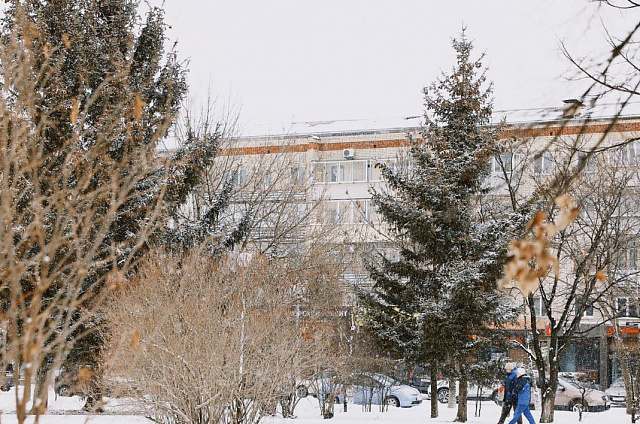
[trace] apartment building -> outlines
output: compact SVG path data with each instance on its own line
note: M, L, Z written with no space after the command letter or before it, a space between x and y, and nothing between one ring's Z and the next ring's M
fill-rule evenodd
M386 128L366 129L362 123L342 122L343 128L334 129L331 122L309 125L290 135L240 138L225 152L225 156L242 157L241 163L234 172L234 177L241 183L248 178L246 168L260 157L280 154L290 158L290 174L298 179L307 176L309 184L297 191L300 201L307 202L311 199L321 199L321 203L307 224L311 226L331 225L341 230L344 242L360 246L376 246L392 256L394 251L385 234L384 224L371 201L371 187L380 188L384 183L377 163L393 166L411 166L405 159L410 137L422 137L418 116L401 124ZM609 119L565 115L558 118L504 126L501 138L504 145L503 152L488 163L490 174L486 184L490 185L494 213L507 212L518 202L524 201L561 172L578 172L593 178L604 175L612 168L635 171L640 168L640 116L621 117L614 123ZM636 275L640 267L639 261L640 237L636 243L634 236L617 248L615 266L607 270L609 277L624 281L622 288L609 294L584 311L580 328L583 335L569 347L561 366L561 371L586 373L605 387L618 373L612 341L614 325L618 326L621 336L633 344L638 341L640 291ZM534 304L528 305L516 288L507 289L516 304L522 304L523 313L519 324L510 330L513 338L526 343L528 330L528 308L534 308L538 317L544 316L545 306L541 296L534 294ZM345 272L344 278L354 284L368 284L368 277L363 268L355 266ZM634 201L629 201L625 222L640 221L640 207L636 210ZM576 264L569 258L560 263L560 275L570 278ZM637 184L640 179L634 175L627 180L629 198L638 196ZM514 348L509 354L515 359L525 359L521 350ZM539 317L538 328L548 331L548 321ZM264 179L271 181L275 177L263 172Z

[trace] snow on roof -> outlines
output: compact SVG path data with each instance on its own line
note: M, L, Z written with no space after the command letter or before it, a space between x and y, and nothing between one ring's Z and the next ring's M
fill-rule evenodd
M259 138L283 136L300 136L352 134L375 132L399 132L417 129L421 128L424 123L424 117L422 113L418 112L412 115L381 118L364 118L302 121L293 121L288 128L275 131L265 125L265 132L260 135L249 136L244 138ZM604 120L613 118L620 109L620 103L603 103L595 105L584 104L575 99L565 99L562 104L554 107L543 107L501 110L495 110L492 119L492 123L498 123L504 120L509 124L538 124L559 121L593 119ZM621 118L640 117L640 101L638 102L629 102L623 110Z
M498 123L504 118L508 124L525 124L548 123L556 121L593 119L602 120L610 119L617 115L621 108L621 103L602 103L594 105L585 104L576 99L565 99L563 104L555 107L549 107L529 108L505 110L494 110L492 119L494 123ZM640 116L640 102L629 102L622 110L621 118L634 117Z
M401 116L382 118L365 118L322 120L298 121L292 122L288 128L274 132L266 126L267 131L258 137L267 136L275 136L282 135L291 136L303 134L306 135L323 134L321 135L333 134L356 133L386 130L390 131L397 130L405 130L409 128L420 128L424 120L422 114L418 114L411 116Z

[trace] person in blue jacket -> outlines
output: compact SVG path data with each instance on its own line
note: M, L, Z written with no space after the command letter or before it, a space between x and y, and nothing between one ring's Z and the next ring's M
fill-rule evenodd
M517 377L514 391L517 398L517 403L516 410L512 419L508 424L515 424L518 419L523 415L525 416L530 424L535 424L535 421L530 411L529 406L531 399L531 381L524 368L518 368L516 373Z
M517 375L517 370L514 362L509 362L505 364L506 376L504 382L504 392L502 409L498 424L503 424L511 411L516 409L516 397L514 392ZM518 423L522 424L522 418L519 418Z

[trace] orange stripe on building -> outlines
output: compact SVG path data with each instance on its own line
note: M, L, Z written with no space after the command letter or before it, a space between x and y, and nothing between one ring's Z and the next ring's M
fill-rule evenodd
M225 156L234 155L258 155L292 153L304 153L310 151L337 151L347 149L367 149L408 147L410 143L407 138L395 138L386 140L364 140L337 142L322 142L316 141L297 144L279 145L253 146L230 148L222 150L220 154ZM578 135L632 132L640 132L640 121L635 122L624 122L599 124L586 122L581 125L540 125L525 127L515 127L507 129L500 134L499 139L519 138L554 137L569 135ZM345 133L344 137L353 137L353 134ZM334 134L331 139L339 137ZM286 139L291 137L282 137Z

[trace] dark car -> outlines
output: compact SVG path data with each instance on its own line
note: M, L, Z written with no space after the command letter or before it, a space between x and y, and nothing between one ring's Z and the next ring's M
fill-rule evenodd
M426 371L425 367L417 366L411 370L409 377L408 385L417 389L428 398L430 398L430 387L431 381L430 374ZM468 400L495 400L498 393L498 389L494 387L484 387L480 388L472 384L468 386L467 396ZM449 381L440 375L437 382L437 398L440 403L447 403L449 399Z
M423 394L429 395L431 381L430 374L426 371L424 367L420 366L416 366L410 371L408 381L408 385L417 389Z
M54 383L54 391L56 395L61 396L73 396L75 391L73 390L77 385L74 379L70 378L69 374L61 371L55 376Z
M0 379L0 390L5 392L10 390L11 388L15 386L15 383L13 375L13 371L8 369Z

